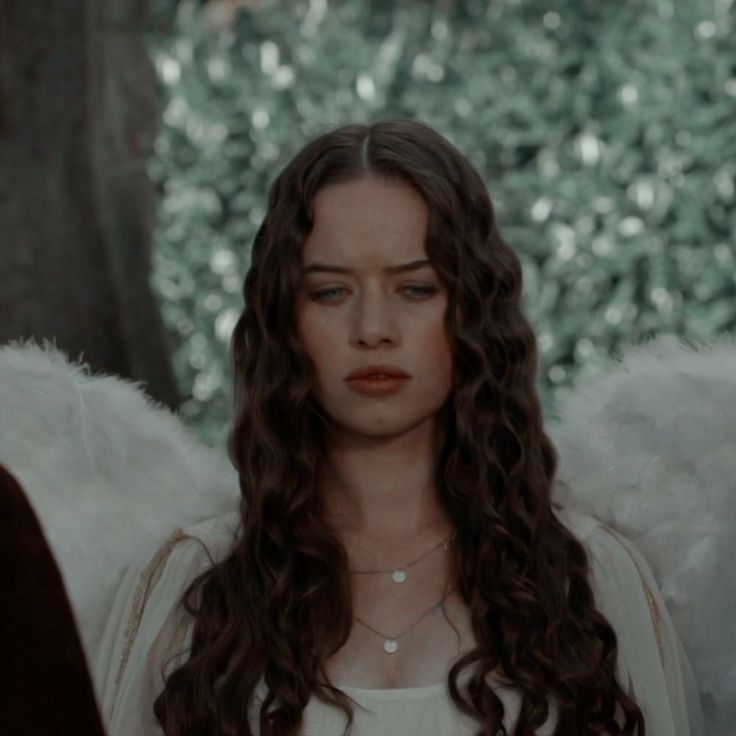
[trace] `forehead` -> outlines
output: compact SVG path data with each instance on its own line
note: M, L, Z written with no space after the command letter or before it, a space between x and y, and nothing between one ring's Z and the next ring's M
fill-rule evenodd
M428 215L427 207L421 195L406 183L371 178L325 186L318 191L313 202L314 220L312 229L304 243L302 258L305 263L314 260L338 262L349 267L348 260L405 261L426 256L425 245Z

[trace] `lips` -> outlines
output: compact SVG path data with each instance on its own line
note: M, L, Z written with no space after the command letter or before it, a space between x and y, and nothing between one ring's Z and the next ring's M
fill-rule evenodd
M392 378L406 378L411 377L406 372L396 366L383 364L378 365L366 366L354 371L347 376L346 380L373 378L383 375Z

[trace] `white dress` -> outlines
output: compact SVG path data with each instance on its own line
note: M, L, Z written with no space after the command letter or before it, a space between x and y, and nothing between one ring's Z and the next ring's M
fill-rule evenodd
M151 706L164 685L161 667L172 650L172 642L191 644L192 620L175 605L188 582L211 564L197 537L204 542L216 560L225 556L239 521L237 511L178 531L158 550L143 550L129 568L118 591L93 671L105 727L110 736L163 736ZM592 563L591 578L597 605L613 626L619 641L618 677L624 688L632 691L644 714L648 736L703 736L704 730L699 698L691 668L647 562L631 542L593 518L567 509L557 515L585 546ZM480 723L457 711L444 682L426 686L383 690L340 686L342 690L368 710L355 707L351 736L460 736L476 734ZM304 712L302 736L340 736L346 732L346 714L312 696ZM505 708L504 726L512 734L520 699L516 690L493 685ZM554 703L549 718L537 734L551 734L554 729ZM259 734L257 707L249 715L252 731ZM167 675L184 661L175 658L165 670ZM256 693L261 699L265 694L262 681ZM467 667L460 676L460 685L469 672Z

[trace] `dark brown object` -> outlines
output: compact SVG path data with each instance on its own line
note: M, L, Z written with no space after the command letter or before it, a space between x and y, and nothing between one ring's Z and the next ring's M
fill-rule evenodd
M149 282L156 195L146 169L160 117L155 71L142 37L149 11L149 0L0 0L0 316L0 344L16 339L49 338L75 361L80 354L96 374L102 372L145 382L149 396L175 411L180 402L169 357L175 346L175 337L166 331Z
M5 467L0 464L0 537L3 551L0 560L0 587L3 602L0 606L0 696L1 731L7 736L104 736L104 730L82 644L61 574L36 515L21 486Z

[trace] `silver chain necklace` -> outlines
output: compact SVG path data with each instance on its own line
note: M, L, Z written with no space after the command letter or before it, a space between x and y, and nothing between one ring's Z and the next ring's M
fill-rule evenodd
M438 603L434 604L416 619L400 633L394 636L390 636L377 630L355 615L355 620L384 639L384 650L391 655L398 650L398 640L434 610L444 610L445 601L456 586L452 586ZM403 583L407 578L406 570L419 562L441 546L448 550L451 542L455 537L457 532L453 532L445 539L418 558L411 562L399 567L379 570L349 570L353 574L373 574L390 572L393 582L399 584Z

